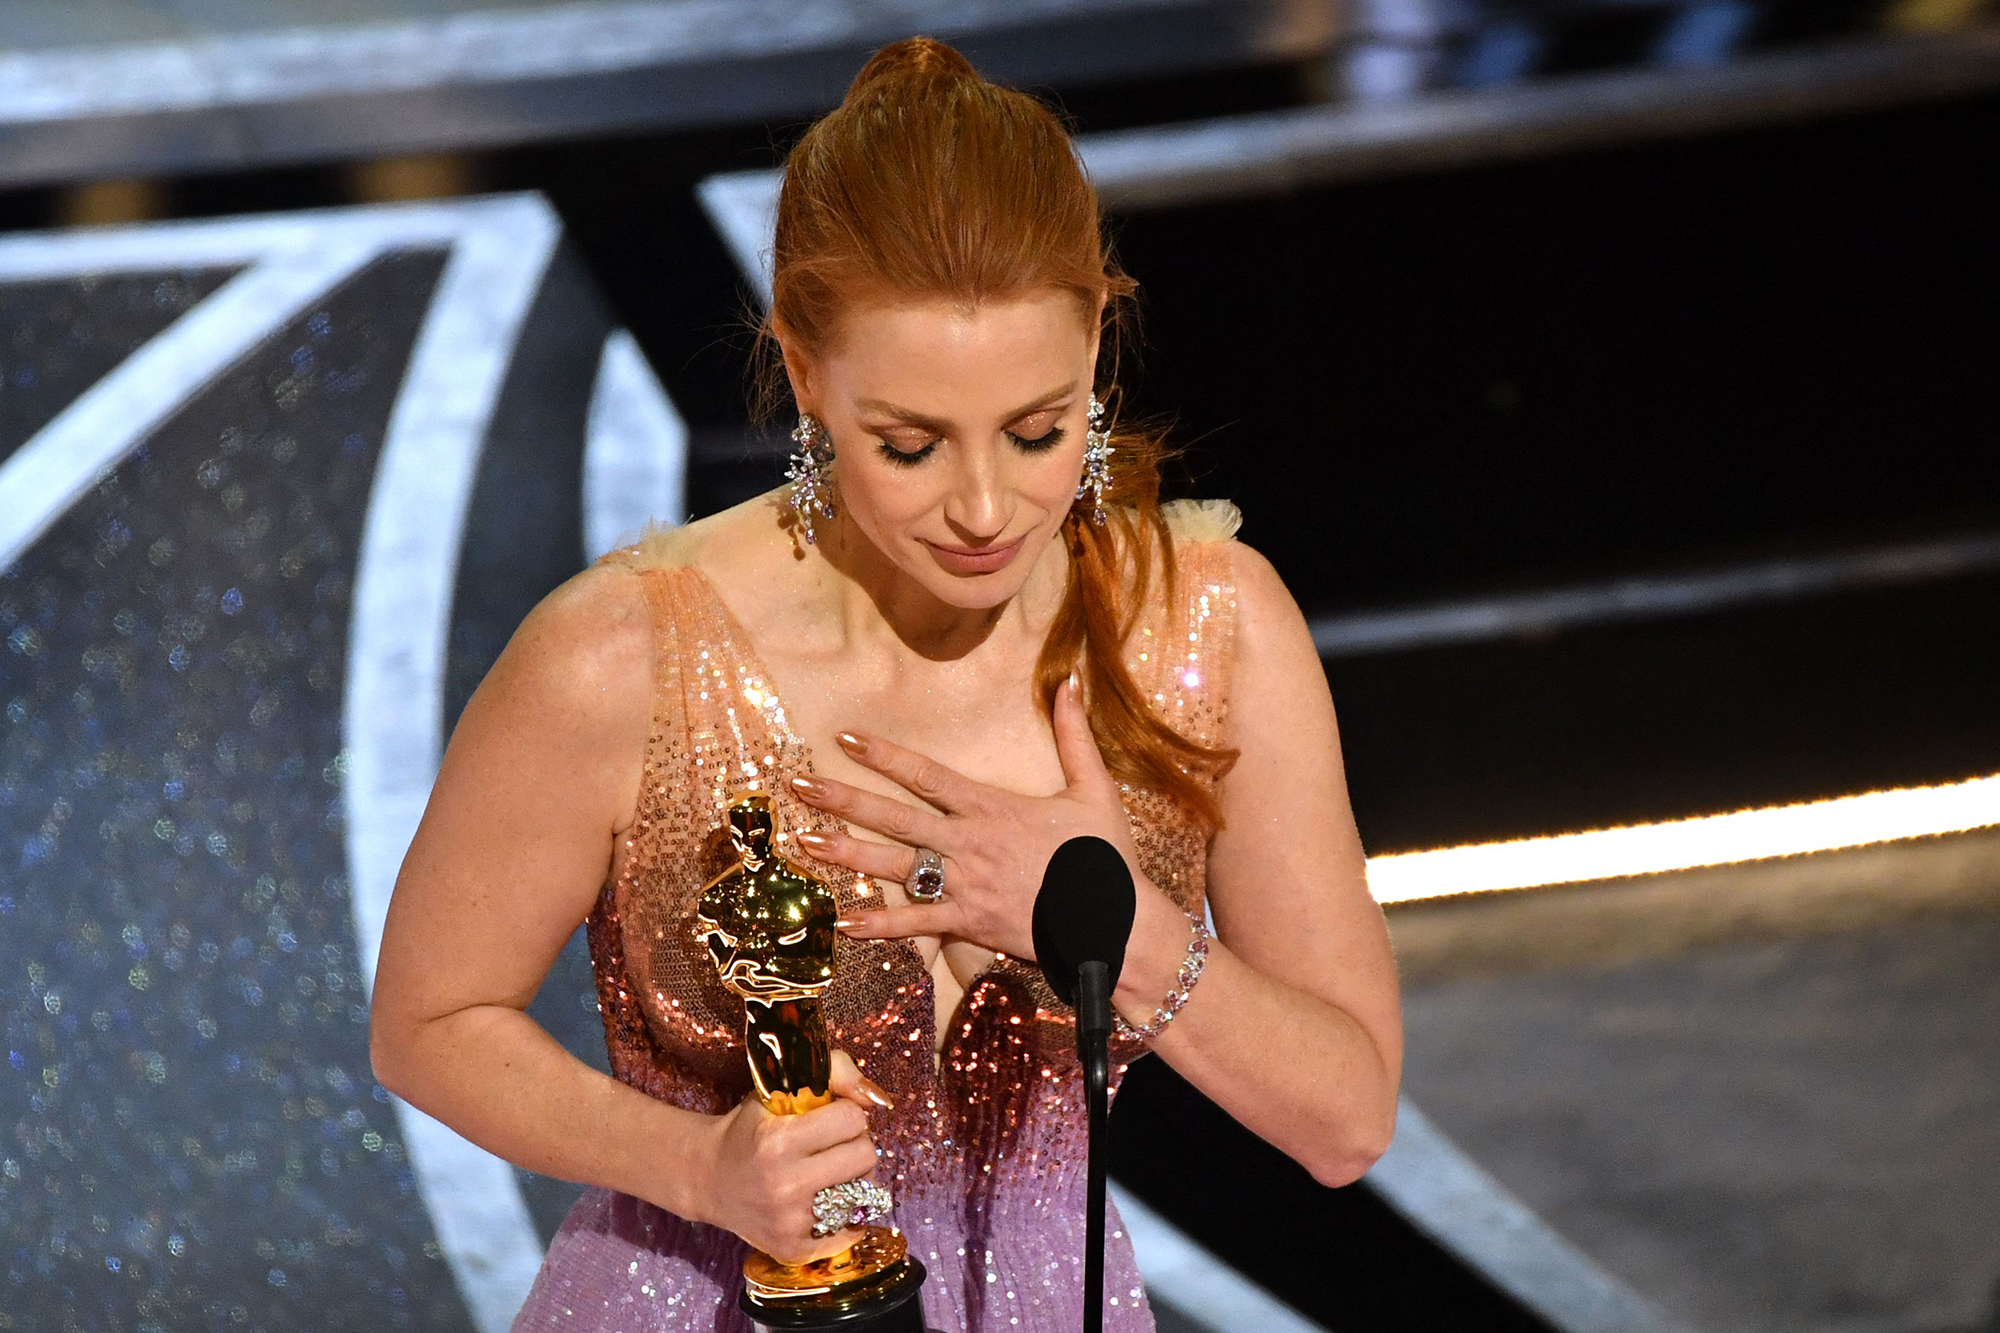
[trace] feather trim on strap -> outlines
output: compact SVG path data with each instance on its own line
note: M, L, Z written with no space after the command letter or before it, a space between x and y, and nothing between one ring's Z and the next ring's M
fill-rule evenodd
M600 558L600 563L611 563L637 570L675 567L689 563L691 544L683 528L649 520L639 539L633 544L613 551Z
M1179 544L1196 544L1223 541L1233 538L1241 527L1242 519L1241 510L1232 502L1226 499L1186 500L1167 501L1160 507L1169 531Z

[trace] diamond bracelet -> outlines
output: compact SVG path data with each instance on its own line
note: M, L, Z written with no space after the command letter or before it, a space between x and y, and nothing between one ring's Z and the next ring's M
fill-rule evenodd
M1115 1025L1120 1034L1148 1042L1156 1038L1187 1003L1192 990L1205 968L1211 934L1205 922L1199 917L1189 914L1192 938L1179 970L1176 986L1167 995L1149 1023L1143 1026L1132 1025L1114 1011Z

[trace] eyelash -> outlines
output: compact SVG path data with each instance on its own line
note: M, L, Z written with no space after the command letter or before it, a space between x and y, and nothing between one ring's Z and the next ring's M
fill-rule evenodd
M883 457L891 463L902 466L914 466L920 463L934 451L938 442L934 440L917 450L903 451L883 439L879 445ZM1042 436L1032 440L1026 439L1011 431L1005 432L1016 446L1027 453L1038 453L1046 451L1062 441L1066 433L1064 427L1056 426L1051 428Z

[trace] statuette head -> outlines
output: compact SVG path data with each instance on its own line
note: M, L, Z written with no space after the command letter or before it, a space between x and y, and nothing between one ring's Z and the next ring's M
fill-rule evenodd
M708 949L724 984L742 996L768 1000L802 998L822 992L833 981L838 909L834 893L822 879L777 851L777 827L769 795L749 792L729 799L725 824L738 859L705 887L695 918L695 932Z

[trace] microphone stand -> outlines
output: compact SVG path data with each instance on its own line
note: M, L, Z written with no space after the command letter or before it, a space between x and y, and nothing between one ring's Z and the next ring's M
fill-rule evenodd
M1104 961L1088 961L1079 966L1076 1010L1078 1051L1082 1067L1088 1118L1086 1231L1083 1333L1101 1333L1103 1322L1103 1274L1105 1237L1106 1181L1104 1143L1108 1118L1109 1040L1112 1024L1110 969Z
M1036 900L1032 924L1036 956L1056 997L1075 1004L1077 1045L1087 1108L1087 1182L1083 1328L1086 1333L1101 1333L1104 1315L1103 1280L1106 1200L1105 1142L1108 1114L1110 1070L1109 1044L1114 1020L1110 997L1123 964L1134 921L1136 902L1134 878L1121 853L1104 839L1085 834L1065 841L1051 858Z

